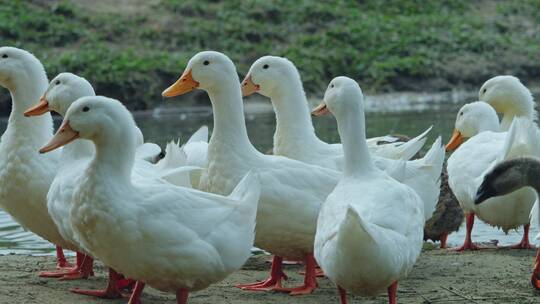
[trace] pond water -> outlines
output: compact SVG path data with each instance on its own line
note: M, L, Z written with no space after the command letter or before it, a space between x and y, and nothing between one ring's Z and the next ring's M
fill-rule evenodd
M426 149L440 133L443 138L443 143L447 141L453 129L455 116L460 106L466 101L474 100L474 94L459 92L440 94L392 94L366 99L366 109L367 133L369 137L390 134L404 134L413 137L433 125ZM135 114L135 118L147 141L155 142L162 146L168 141L179 138L183 142L204 123L212 129L212 113L209 106L183 108L180 103L168 103L167 107ZM54 246L31 233L25 231L6 214L0 210L0 254L28 254L41 255L54 253ZM254 145L261 151L268 151L272 146L272 138L275 127L275 118L270 103L257 99L245 101L246 119L249 136ZM521 231L513 231L506 235L501 231L490 227L476 220L473 237L476 242L487 242L496 238L502 246L518 242L521 237ZM313 119L319 137L329 142L339 142L335 121L332 116ZM450 245L460 245L464 238L464 226L456 233L451 234L448 241ZM7 119L1 119L0 129L2 133L6 126ZM535 236L538 228L532 227L531 236ZM55 122L59 123L58 117Z

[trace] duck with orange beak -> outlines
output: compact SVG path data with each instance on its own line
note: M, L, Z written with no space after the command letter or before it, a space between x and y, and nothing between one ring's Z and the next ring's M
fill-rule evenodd
M0 143L0 207L24 228L56 245L57 261L57 268L62 271L72 269L64 255L62 248L76 250L76 246L63 238L48 212L46 195L57 171L60 153L52 153L48 155L41 155L37 153L38 148L52 136L53 122L50 113L45 113L38 117L28 118L24 117L24 111L38 101L47 88L48 82L46 73L40 61L27 51L10 47L0 47L0 86L8 89L12 97L12 111L10 115L8 125ZM34 111L44 111L41 106Z
M305 163L280 156L266 155L256 150L249 140L245 122L240 82L233 62L226 55L216 52L209 51L199 53L190 59L180 79L162 93L164 97L172 97L184 94L196 89L205 90L209 95L214 114L214 129L209 143L208 156L208 168L201 178L202 190L220 194L229 194L234 186L248 171L253 169L260 173L262 190L258 208L255 246L274 254L270 277L263 281L251 284L237 285L241 289L254 291L263 290L272 290L288 292L292 295L308 294L316 290L316 265L313 255L313 246L317 217L320 206L335 186L341 174L337 171ZM283 258L291 260L304 260L306 269L303 285L295 288L285 288L280 284L286 277L281 268Z
M499 132L499 121L494 109L489 104L482 102L473 102L462 107L458 112L452 137L446 147L447 151L454 151L447 161L448 177L449 185L460 204L466 216L466 236L462 246L450 249L454 251L476 250L481 248L472 242L472 232L475 216L490 225L500 228L506 232L524 225L524 233L522 241L512 248L527 249L531 248L528 235L530 211L536 198L534 191L530 189L522 189L501 197L493 198L481 205L475 206L474 201L478 187L485 172L500 161L521 155L528 155L536 153L520 142L525 141L536 141L534 128L529 129L531 122L525 118L515 120L510 132Z
M52 183L47 196L47 204L50 215L57 226L62 236L77 246L77 265L71 269L42 273L41 276L60 277L64 280L87 278L93 275L93 257L84 251L75 236L71 227L69 212L71 211L71 198L76 185L75 181L87 165L94 153L94 148L91 142L87 140L79 140L62 149L61 161L59 169ZM39 103L25 111L25 116L29 117L42 115L51 111L58 112L61 116L65 116L67 110L72 103L79 98L86 96L96 96L91 84L85 79L70 73L61 73L51 81L46 91L42 96ZM105 290L85 290L77 288L71 289L72 292L104 298L118 298L122 297L121 289L132 286L135 282L131 280L124 279L122 275L116 273L113 269L109 269L109 284ZM42 152L55 149L78 138L78 134L71 129L68 124L63 124L60 128L61 132Z
M135 125L132 115L119 101L99 96L78 98L69 108L61 126L49 143L40 149L40 153L47 153L57 148L83 139L92 141L96 151L75 180L69 219L75 236L83 248L107 265L139 281L128 303L138 303L142 288L147 284L162 291L175 292L178 304L186 304L190 292L201 290L223 279L241 267L249 257L254 237L256 211L260 191L256 174L247 174L228 197L203 192L170 184L152 176L136 181L134 172L136 139L133 129Z

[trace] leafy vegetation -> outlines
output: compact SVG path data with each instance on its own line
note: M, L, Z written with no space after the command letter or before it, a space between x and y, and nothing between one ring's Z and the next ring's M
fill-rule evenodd
M486 79L496 74L510 73L531 81L540 78L540 4L537 0L500 1L433 0L423 1L375 0L355 1L351 0L329 1L301 0L293 3L283 0L227 0L180 0L130 1L132 5L102 0L88 1L24 1L0 0L0 36L3 45L11 45L32 51L41 59L51 77L62 71L71 71L87 78L93 83L99 93L122 99L133 109L146 109L161 101L160 94L182 71L188 59L198 51L210 49L226 52L236 63L241 76L258 57L269 54L287 56L300 68L307 92L320 93L333 76L348 75L357 79L367 91L413 90L436 91L459 87L476 88Z

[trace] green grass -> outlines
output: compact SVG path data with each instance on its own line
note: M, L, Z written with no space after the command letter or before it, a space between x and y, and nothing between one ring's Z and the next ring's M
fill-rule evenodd
M540 1L433 1L376 1L299 1L181 0L141 1L133 8L112 7L105 0L69 2L23 1L0 0L0 34L2 44L20 47L33 52L43 61L50 77L62 71L70 71L86 77L93 83L99 93L122 99L133 109L146 109L161 102L160 94L182 71L187 60L198 51L210 49L225 52L236 62L241 77L258 57L269 54L286 56L296 63L302 74L306 89L309 93L320 93L333 76L346 75L356 78L367 92L401 90L439 91L458 87L477 89L484 80L496 74L511 73L530 81L539 80L540 71Z

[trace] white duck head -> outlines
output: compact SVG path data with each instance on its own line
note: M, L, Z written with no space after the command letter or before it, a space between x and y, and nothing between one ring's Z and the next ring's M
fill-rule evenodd
M340 76L333 79L328 86L323 99L323 103L313 110L313 114L317 116L325 114L329 111L337 117L344 117L347 113L360 111L363 113L364 110L363 105L363 101L364 97L361 89L356 81L350 78L342 76Z
M242 82L242 92L244 96L248 96L256 92L262 95L273 99L274 100L286 90L289 88L302 87L300 75L294 64L289 60L287 58L274 56L264 56L254 62L245 78ZM301 92L303 94L303 88Z
M47 82L46 74L43 66L39 60L32 54L24 50L11 47L0 47L0 85L12 91L19 87L28 87L28 84L38 85L41 86L43 82ZM31 103L36 101L27 101Z
M507 130L515 116L521 116L536 120L537 116L535 109L535 104L531 93L529 89L521 83L519 79L513 76L505 75L501 75L492 78L486 81L479 90L479 100L487 102L499 113L504 113L501 130Z
M113 147L126 146L131 147L135 147L136 137L132 131L135 126L135 123L131 114L121 102L110 98L99 96L87 96L79 99L71 104L65 116L62 124L55 135L46 146L39 151L43 153L50 151L67 144L79 138L91 140L98 146L101 144L108 143Z
M165 97L172 97L182 95L191 91L197 88L202 89L208 92L218 91L232 81L239 82L235 67L232 61L225 55L221 53L213 51L204 51L197 54L190 59L183 73L179 79L161 94ZM231 77L232 74L236 77Z
M49 111L53 111L65 116L67 110L72 103L81 97L90 96L95 96L95 92L91 84L84 78L71 73L61 73L54 78L49 84L48 88L40 99L39 103L27 110L24 114L27 116L34 116L42 114Z
M446 147L446 151L452 151L456 149L467 139L485 131L499 131L499 122L498 117L494 109L488 103L478 101L464 105L458 112L455 123L455 128L452 136Z
M325 92L323 102L311 112L314 116L320 116L331 112L336 118L339 132L343 146L345 159L344 174L348 176L366 173L371 171L374 167L370 155L366 141L364 103L364 97L361 88L355 80L344 76L333 78Z

